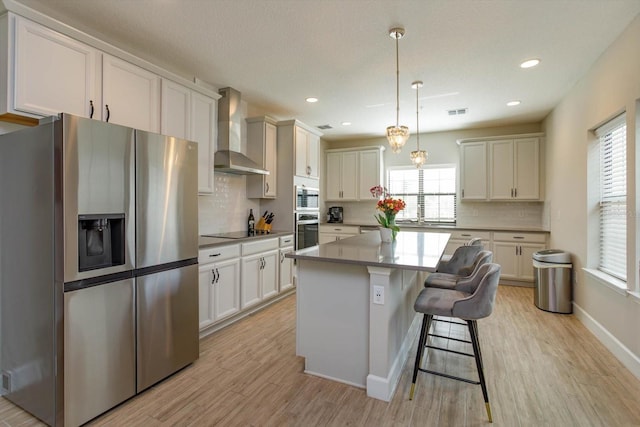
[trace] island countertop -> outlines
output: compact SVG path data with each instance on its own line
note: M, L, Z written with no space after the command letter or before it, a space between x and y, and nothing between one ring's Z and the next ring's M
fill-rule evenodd
M443 233L403 230L398 233L395 242L382 244L379 233L372 232L304 249L286 254L286 257L295 259L381 267L434 272L450 236L450 233Z

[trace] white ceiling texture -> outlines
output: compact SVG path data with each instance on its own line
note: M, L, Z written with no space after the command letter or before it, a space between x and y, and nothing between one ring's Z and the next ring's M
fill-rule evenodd
M395 124L395 41L388 36L391 27L404 27L407 35L399 41L400 79L400 121L415 134L416 100L411 81L425 81L420 93L420 132L427 132L538 121L544 118L640 11L640 0L18 0L19 2L187 78L196 77L218 87L234 86L253 109L280 119L296 118L311 126L329 125L333 128L323 131L327 140L383 136L387 126ZM529 58L541 58L540 66L521 70L519 63ZM467 114L450 116L448 110L467 109ZM520 100L520 106L506 107L507 101ZM305 102L306 97L318 97L318 103Z

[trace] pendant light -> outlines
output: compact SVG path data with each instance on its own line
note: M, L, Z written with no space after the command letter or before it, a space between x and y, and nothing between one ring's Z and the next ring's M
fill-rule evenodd
M387 127L386 132L388 141L394 153L398 153L405 144L409 136L409 129L405 126L399 126L399 65L398 44L398 40L404 36L405 32L404 28L391 28L389 35L396 40L396 125Z
M426 161L428 154L425 150L420 150L419 137L419 95L419 88L423 86L423 81L414 81L411 85L416 91L416 132L417 150L410 153L410 157L412 162L417 168L421 168Z

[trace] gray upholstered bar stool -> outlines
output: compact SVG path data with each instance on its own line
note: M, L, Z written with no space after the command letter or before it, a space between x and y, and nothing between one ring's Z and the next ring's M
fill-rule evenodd
M473 281L473 277L478 271L480 266L492 262L492 251L480 251L476 256L472 264L462 268L457 271L457 274L443 273L436 272L431 274L425 279L424 286L448 289L456 289L456 285L461 281L466 282Z
M489 316L492 312L498 285L501 267L497 264L488 263L481 266L476 274L474 283L469 284L468 293L457 290L434 288L426 288L421 291L414 305L414 311L424 314L421 328L410 393L410 400L413 399L418 372L424 372L481 386L488 418L491 423L492 418L484 372L477 325L477 320ZM471 341L459 340L472 345L473 353L465 353L434 346L428 344L429 329L434 315L459 318L467 323ZM454 353L467 356L474 357L478 373L479 381L421 368L421 361L425 347Z

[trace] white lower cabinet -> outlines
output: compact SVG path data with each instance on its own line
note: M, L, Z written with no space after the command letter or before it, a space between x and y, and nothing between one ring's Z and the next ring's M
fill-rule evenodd
M293 241L294 243L293 235L280 237L279 263L280 261L279 270L279 292L284 292L294 287L293 268L294 266L293 259L284 257L286 254L294 251Z
M537 233L522 233L494 232L493 253L493 262L502 265L501 278L525 281L534 281L533 275L532 258L533 253L546 248L546 235Z
M319 244L323 244L355 236L360 234L360 227L358 226L347 225L325 224L321 224L319 227Z
M279 238L272 238L242 244L241 275L241 310L255 305L266 299L276 295L278 291Z
M215 323L240 311L240 245L231 245L200 250L199 259L199 326L201 330Z

